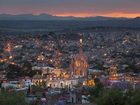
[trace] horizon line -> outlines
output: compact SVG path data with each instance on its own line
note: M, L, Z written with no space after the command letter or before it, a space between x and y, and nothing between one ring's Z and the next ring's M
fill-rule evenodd
M34 14L32 13L19 13L15 14L9 13L0 13L0 15L14 15L12 16L21 15L28 15L39 16L43 14L46 15L54 16L59 17L69 17L80 18L84 18L97 17L102 17L115 18L131 18L129 19L134 18L140 17L139 15L131 17L129 16L115 16L101 15L97 15L93 16L95 15L83 16L85 15L81 16L77 16L66 14L57 14L55 15L47 13Z

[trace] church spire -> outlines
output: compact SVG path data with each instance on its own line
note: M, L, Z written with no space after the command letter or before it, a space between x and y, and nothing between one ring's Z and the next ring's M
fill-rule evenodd
M83 43L83 39L81 37L80 39L80 45L84 44Z
M80 38L80 44L79 48L80 46L79 52L80 54L83 53L83 40L84 39Z

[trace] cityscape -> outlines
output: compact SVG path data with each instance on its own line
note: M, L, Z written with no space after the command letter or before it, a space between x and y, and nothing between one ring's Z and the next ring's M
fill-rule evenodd
M136 4L129 1L116 2L112 0L108 1L108 4L105 3L104 8L100 8L104 2L100 3L96 0L91 1L89 0L80 2L79 0L70 2L61 0L60 1L54 0L53 2L45 0L37 1L38 0L22 1L13 0L13 3L9 4L9 0L5 1L1 0L0 3L0 105L140 105L140 16L140 12L135 8L128 8L127 6L131 4L133 7L137 7L138 0ZM108 12L109 4L112 9L112 13ZM120 8L119 12L114 11L116 6ZM89 12L95 10L95 13ZM120 6L121 2L124 7ZM95 5L94 9L91 7ZM36 5L39 9L35 8ZM114 3L118 3L115 6ZM77 10L76 7L80 7Z

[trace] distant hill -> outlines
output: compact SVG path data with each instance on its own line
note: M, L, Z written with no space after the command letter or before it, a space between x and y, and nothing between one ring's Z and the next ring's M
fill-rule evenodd
M106 17L101 16L91 17L82 18L72 17L64 17L54 16L47 14L34 15L30 14L14 15L4 14L0 14L0 32L4 31L4 29L6 33L8 31L6 30L19 31L68 31L81 30L88 29L86 30L91 30L95 28L96 27L103 27L128 28L140 28L140 17L132 18L126 18L120 17L122 18Z
M73 17L64 17L54 16L47 14L34 15L30 14L26 14L16 15L4 14L0 14L0 20L72 20L77 18Z
M53 16L54 15L44 14L37 15L27 14L16 15L6 14L0 14L0 20L88 20L92 21L105 20L113 20L111 19L120 20L125 20L129 18L122 18L124 17L120 18L108 17L99 16L93 17L79 18L81 17L69 17L71 16L67 17Z

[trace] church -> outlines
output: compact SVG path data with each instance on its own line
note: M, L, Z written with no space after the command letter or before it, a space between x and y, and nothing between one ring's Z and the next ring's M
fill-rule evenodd
M88 59L86 55L84 54L83 49L83 41L84 40L80 39L79 49L79 53L75 55L74 54L71 60L71 63L69 68L69 72L67 72L62 68L51 68L50 70L48 66L48 68L43 70L43 72L41 76L40 77L42 78L33 78L34 84L38 82L36 81L42 82L40 81L44 81L46 82L46 86L53 88L72 88L73 86L80 85L80 86L83 85L87 85L88 81ZM45 71L47 70L47 73L49 70L49 73L46 74L48 74L47 77L45 76L46 72Z

